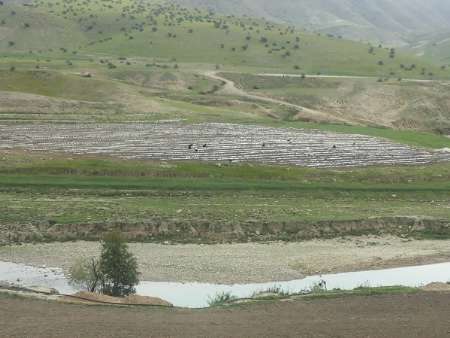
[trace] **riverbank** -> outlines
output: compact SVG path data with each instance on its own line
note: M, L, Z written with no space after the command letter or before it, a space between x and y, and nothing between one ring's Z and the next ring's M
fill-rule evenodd
M350 238L326 240L317 240L293 243L282 243L278 242L263 244L253 243L206 245L187 244L183 245L170 245L146 243L131 243L130 248L137 257L142 280L177 282L192 282L201 281L207 283L254 283L300 279L309 275L377 269L405 266L437 263L450 261L450 240L409 240L392 237L350 237ZM0 260L37 266L58 267L67 272L77 258L99 255L99 244L95 242L79 242L36 244L28 244L0 247Z
M148 308L136 307L126 308L64 304L53 302L16 298L0 295L0 336L13 338L18 337L101 337L148 337L149 333L155 337L289 337L394 337L447 337L449 328L450 294L438 292L419 292L411 294L395 294L372 296L349 296L330 299L325 298L305 300L267 302L222 308L214 308L201 310Z

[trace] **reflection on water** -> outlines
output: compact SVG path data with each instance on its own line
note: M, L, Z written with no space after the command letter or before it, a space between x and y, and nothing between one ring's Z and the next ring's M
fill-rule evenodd
M416 287L434 282L450 282L450 263L437 264L391 269L344 273L308 277L304 279L285 282L278 282L228 285L201 283L141 282L137 288L137 294L142 295L159 297L181 307L199 308L208 306L208 299L218 293L227 292L240 298L250 297L256 292L263 291L276 286L287 292L297 293L310 288L321 280L325 281L328 289L336 289L350 290L362 285L375 287L380 286L392 286L399 285ZM43 267L39 268L5 262L0 262L0 281L10 282L26 286L43 286L57 289L61 293L71 294L77 291L69 285L61 270Z
M0 282L8 282L27 287L36 286L49 288L53 288L59 291L60 293L69 294L76 292L69 284L61 269L57 268L38 267L32 267L26 265L0 261Z

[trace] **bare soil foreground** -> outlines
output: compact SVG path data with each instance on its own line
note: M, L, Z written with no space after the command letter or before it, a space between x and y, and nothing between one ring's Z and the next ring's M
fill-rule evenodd
M404 240L394 237L361 237L345 239L318 240L294 243L278 243L258 244L254 243L234 244L202 245L189 244L185 245L166 245L146 243L134 243L129 246L138 259L142 280L155 281L230 283L244 283L278 281L299 279L305 276L321 273L342 272L425 264L450 261L450 240L435 241L431 240ZM95 242L67 242L69 243L30 244L0 247L0 260L29 264L37 266L60 267L67 271L77 258L95 256L99 254L99 244Z
M91 337L230 337L384 337L400 338L405 337L441 338L450 336L450 293L430 292L420 292L413 294L402 294L371 296L354 296L325 299L299 300L283 302L273 302L200 310L168 309L135 307L129 308L102 306L69 305L60 303L0 296L0 337Z
M388 164L423 164L449 160L450 154L443 152L434 152L416 149L405 145L393 143L384 139L360 135L352 135L309 130L300 130L217 123L187 125L179 123L156 123L154 124L129 124L69 125L0 125L1 142L0 150L21 149L32 151L57 151L75 154L110 155L128 159L187 160L255 162L274 164L286 164L310 167L349 167Z

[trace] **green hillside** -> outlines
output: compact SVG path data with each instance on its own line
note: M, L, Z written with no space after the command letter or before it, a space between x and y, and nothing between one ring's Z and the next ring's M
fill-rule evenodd
M448 97L445 83L398 81L402 79L449 79L450 69L407 53L327 35L310 33L259 19L218 16L201 10L192 10L161 1L118 0L113 1L43 0L24 5L16 2L5 2L0 8L0 121L5 122L150 122L175 119L187 122L234 122L316 128L382 136L405 143L436 148L448 146L448 138L430 132L448 134ZM293 80L257 77L245 86L239 79L263 72L307 74L306 79L300 78ZM370 76L365 79L342 78L319 81L308 77L313 74ZM211 75L212 70L229 74L243 74L230 77L239 88L230 91L225 81ZM398 129L413 129L410 134L399 134ZM270 83L270 88L261 87L261 81ZM316 110L314 114L305 112L303 107ZM423 138L416 131L428 132ZM241 93L242 89L254 97ZM270 99L283 100L281 104Z
M425 61L378 46L372 47L366 44L353 42L329 35L312 34L298 31L291 27L246 18L222 17L198 10L189 10L176 5L167 5L159 1L147 2L128 0L86 2L78 0L60 2L56 1L37 1L28 6L9 4L0 6L0 52L5 56L24 57L42 62L42 58L64 59L69 67L79 60L91 59L110 69L119 66L118 57L144 58L143 62L168 61L180 63L220 65L230 68L246 70L253 69L313 73L386 76L427 78L432 77L448 77L450 72Z
M270 20L294 25L312 30L341 35L356 40L383 42L392 45L403 45L409 43L412 35L433 33L449 28L450 3L446 0L318 0L173 0L177 3L189 7L207 8L221 14L247 15L253 17L263 17Z
M421 35L414 38L413 41L409 47L405 49L405 51L436 63L446 66L450 66L450 41L449 37L450 31L446 30L431 34Z

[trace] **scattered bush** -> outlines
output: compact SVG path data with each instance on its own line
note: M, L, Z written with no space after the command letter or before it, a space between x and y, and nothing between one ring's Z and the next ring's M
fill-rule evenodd
M92 258L88 260L80 260L75 263L70 270L70 283L82 289L92 292L97 292L117 297L123 297L135 293L135 287L139 282L138 278L139 274L137 266L137 260L128 250L128 246L122 236L119 232L113 232L106 235L102 243L102 249L100 259Z
M104 240L102 242L102 250L100 258L100 270L102 277L102 292L109 295L119 297L135 293L135 285L137 285L139 281L138 277L139 275L137 261L133 254L129 252L127 243L123 237L119 232L112 232L105 236Z
M225 305L230 302L237 299L237 297L232 295L230 292L223 292L221 293L217 293L214 297L210 297L208 300L208 305L212 307L213 306L218 306Z
M75 286L82 289L86 290L90 292L101 292L101 288L103 280L102 275L100 271L100 264L98 260L93 258L86 260L80 259L71 267L70 272L70 283Z

